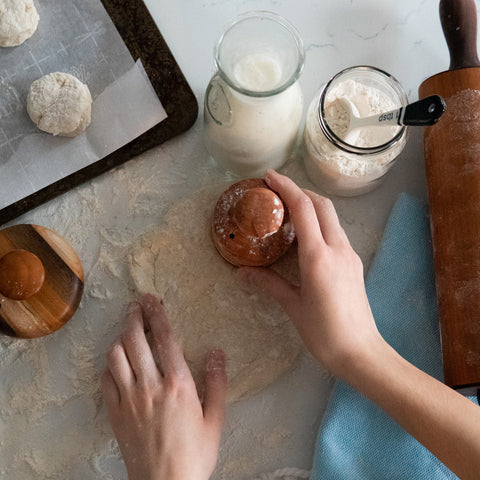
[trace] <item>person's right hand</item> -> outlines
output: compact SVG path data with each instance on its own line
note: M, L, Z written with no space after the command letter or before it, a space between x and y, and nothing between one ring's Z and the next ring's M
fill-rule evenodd
M270 188L279 194L289 209L297 237L301 285L293 285L269 268L241 267L238 273L243 279L255 285L278 301L294 323L307 347L316 358L335 375L344 377L347 365L352 361L360 361L363 353L367 352L383 340L377 330L370 308L365 289L362 262L351 246L337 216L331 201L312 192L301 189L289 178L270 170L265 175L265 179Z
M477 479L480 466L480 411L477 405L406 361L382 339L376 327L365 291L362 263L351 247L330 201L311 192L302 190L291 180L270 170L265 177L270 187L280 195L288 207L297 235L300 272L300 286L291 285L270 269L244 267L240 269L240 275L277 299L292 319L307 347L333 374L340 377L380 407L462 479Z

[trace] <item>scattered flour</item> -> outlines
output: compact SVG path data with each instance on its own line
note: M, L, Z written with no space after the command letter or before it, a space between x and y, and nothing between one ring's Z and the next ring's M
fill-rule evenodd
M124 327L124 314L127 303L137 297L126 260L139 236L165 223L166 213L179 199L200 188L214 188L221 180L232 184L234 179L226 179L216 166L207 162L201 136L201 123L180 142L172 142L160 147L24 216L15 223L37 223L54 230L71 243L81 258L86 275L85 295L77 313L62 329L50 336L30 341L0 337L0 480L127 480L126 474L117 444L110 429L100 392L99 379L104 366L105 352ZM223 435L219 463L212 480L251 480L267 470L272 472L284 466L310 467L313 444L330 380L320 366L301 354L295 363L293 373L284 375L261 394L230 406ZM359 225L360 218L367 224L368 213L361 205L354 221L351 207L341 200L336 203L347 233L356 237L356 247L363 258L369 258L375 249L378 239L373 231ZM300 163L292 161L284 170L305 188L312 188Z
M452 150L451 154L460 157L461 161L445 163L444 168L451 167L449 172L453 175L470 176L477 173L480 169L480 142L471 140L478 138L478 133L480 126L480 90L464 89L445 99L447 103L447 108L442 118L442 122L435 130L431 129L425 137L425 152L427 163L430 158L436 158L435 155L441 155L445 152L435 152L435 146L440 143L437 140L437 135L446 136L454 144L458 146L457 150ZM448 128L442 128L443 125L448 126ZM436 136L433 132L438 132Z

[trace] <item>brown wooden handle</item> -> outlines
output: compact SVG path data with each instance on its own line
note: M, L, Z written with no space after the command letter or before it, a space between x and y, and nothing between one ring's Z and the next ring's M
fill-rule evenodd
M477 52L477 15L476 6L474 0L440 0L440 17L443 30L450 54L450 70L480 66L480 63Z

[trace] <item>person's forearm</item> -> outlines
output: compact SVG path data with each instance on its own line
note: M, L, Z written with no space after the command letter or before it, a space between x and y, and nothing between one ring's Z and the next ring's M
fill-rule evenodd
M240 275L279 302L292 320L308 349L325 367L373 400L453 471L464 478L477 478L480 470L480 408L409 364L384 342L378 333L370 308L365 288L362 262L349 243L331 201L312 192L301 189L291 180L270 170L264 175L269 188L278 193L288 207L297 237L301 285L293 284L270 269L258 268L241 268Z
M386 342L380 341L363 358L353 358L343 378L354 387L372 400L456 474L463 479L477 479L480 471L480 408L470 401L445 385L415 367L400 356Z

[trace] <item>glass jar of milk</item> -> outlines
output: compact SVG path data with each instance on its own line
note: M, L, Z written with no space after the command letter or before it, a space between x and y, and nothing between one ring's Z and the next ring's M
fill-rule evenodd
M403 126L375 126L363 127L347 135L351 115L366 117L386 112L407 105L408 98L399 82L386 72L370 66L358 66L345 69L333 77L320 91L311 103L308 109L304 133L303 156L306 170L311 180L326 194L342 196L354 196L369 192L379 185L397 157L402 152L407 140L407 128Z
M293 26L280 16L269 12L258 11L246 14L238 18L228 27L215 46L214 53L217 70L206 89L204 111L204 132L206 147L213 158L226 169L242 177L261 177L267 168L279 168L290 158L296 145L303 111L303 96L298 80L304 65L304 48L299 35Z

